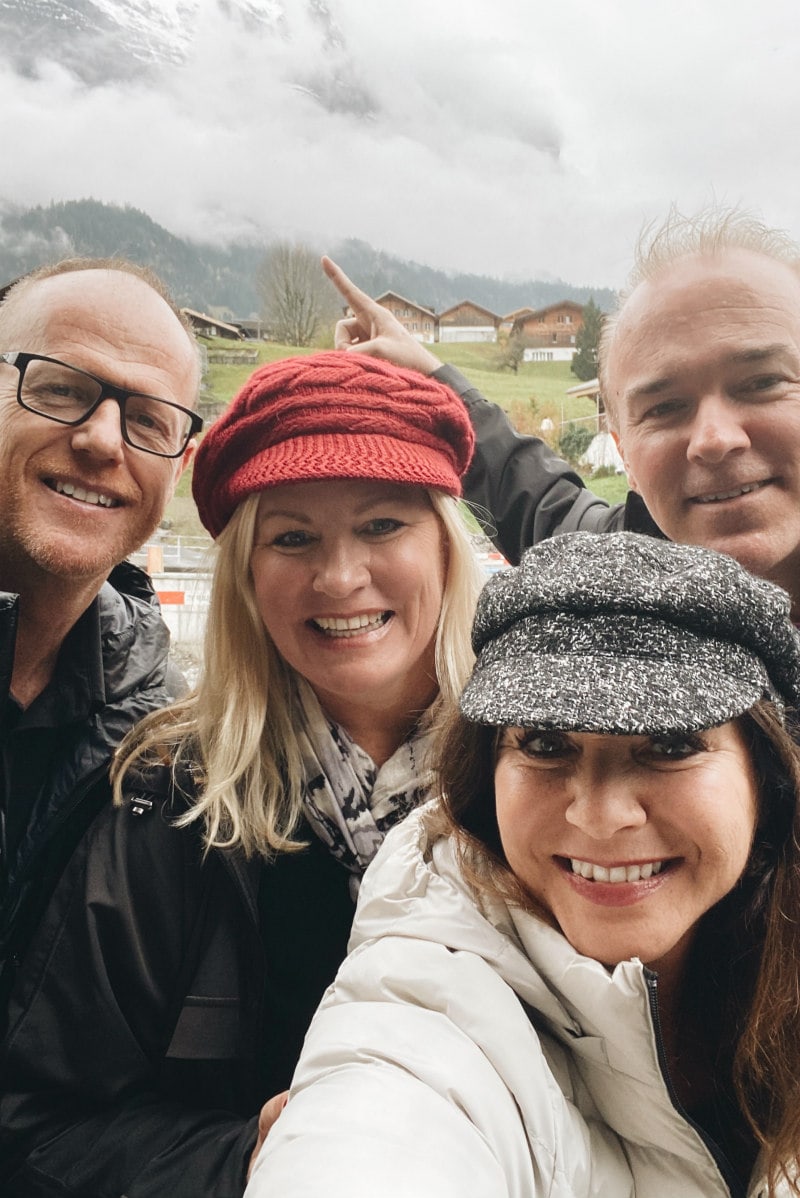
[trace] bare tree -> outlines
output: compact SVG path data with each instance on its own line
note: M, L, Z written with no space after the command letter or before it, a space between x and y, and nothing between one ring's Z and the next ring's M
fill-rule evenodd
M277 340L296 346L308 346L325 326L332 323L342 313L334 290L322 272L318 254L305 244L280 241L270 246L258 269L257 284L262 301L262 313L271 335Z
M495 358L495 365L498 370L510 369L516 376L520 365L524 360L524 353L529 343L526 337L518 332L513 332L508 338L498 342Z

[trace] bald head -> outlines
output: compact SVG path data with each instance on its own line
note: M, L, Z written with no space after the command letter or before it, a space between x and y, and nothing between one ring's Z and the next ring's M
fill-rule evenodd
M166 374L181 394L172 397L186 407L196 407L199 388L199 360L194 335L160 284L153 286L154 276L139 268L109 264L104 260L69 260L64 269L50 268L25 277L11 288L0 308L0 349L44 353L54 337L67 346L74 344L88 347L102 359L105 354L121 367L127 362L156 378Z

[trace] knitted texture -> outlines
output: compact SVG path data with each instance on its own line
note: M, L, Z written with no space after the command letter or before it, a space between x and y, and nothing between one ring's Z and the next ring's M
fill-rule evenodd
M474 436L464 405L449 388L428 377L361 354L336 351L276 361L255 371L201 441L194 459L193 492L202 522L214 537L218 536L241 501L251 494L282 483L331 479L379 480L432 487L453 495L461 494L460 480L473 454Z
M749 574L732 558L704 548L675 544L631 533L607 534L575 533L554 538L524 553L520 566L491 578L480 598L472 634L478 662L462 697L462 710L469 719L488 724L547 727L586 732L650 735L697 731L736 718L764 697L782 708L800 703L800 635L789 619L790 599L781 588Z

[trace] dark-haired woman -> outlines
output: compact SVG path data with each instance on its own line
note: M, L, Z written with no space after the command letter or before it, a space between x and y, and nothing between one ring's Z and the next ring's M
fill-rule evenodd
M486 586L472 638L479 657L444 753L441 775L444 804L425 807L392 835L364 882L349 956L311 1025L289 1099L257 1162L246 1198L319 1194L337 1198L473 1195L478 1198L719 1198L800 1194L800 755L784 725L800 695L800 637L788 618L789 597L720 554L625 534L611 538L579 533L545 542Z

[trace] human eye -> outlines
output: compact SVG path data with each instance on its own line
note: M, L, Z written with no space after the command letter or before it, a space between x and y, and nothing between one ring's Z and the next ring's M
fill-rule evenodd
M267 543L270 547L281 550L290 551L302 550L312 544L314 539L308 531L301 529L287 529L269 537Z
M687 401L679 398L662 399L643 410L641 418L642 422L667 422L680 417L686 410L688 406Z
M701 736L697 734L681 734L677 735L648 737L638 755L648 760L659 763L666 763L683 761L699 753L706 751L707 745Z
M404 526L404 521L391 517L374 517L361 526L361 531L365 536L378 538L385 537L397 531Z
M574 747L568 735L558 730L538 729L520 729L515 732L512 743L521 753L530 758L542 761L556 761L571 756L574 752Z
M782 374L773 372L760 374L747 379L739 388L740 392L746 396L772 397L788 384L789 380Z
M143 404L129 400L126 415L129 424L135 424L138 428L146 430L156 430L165 428L165 421L159 420L157 412Z
M91 381L66 368L60 370L47 364L44 369L34 370L29 368L26 374L24 390L25 400L33 407L50 412L62 411L66 412L81 411L90 406L94 401L97 389Z
M137 439L161 448L170 448L179 443L182 438L182 421L180 412L168 404L146 396L128 395L125 406L125 418L128 429Z

